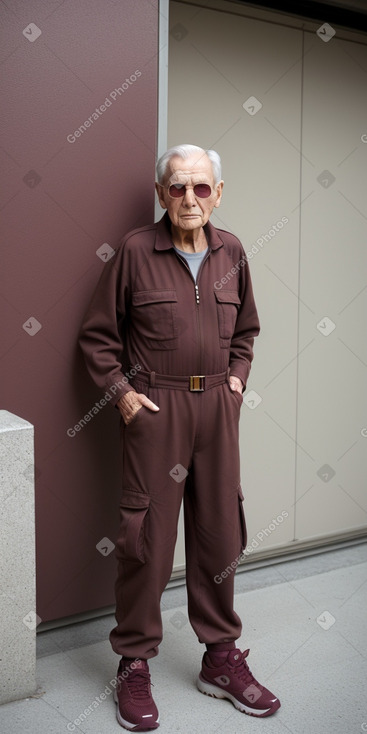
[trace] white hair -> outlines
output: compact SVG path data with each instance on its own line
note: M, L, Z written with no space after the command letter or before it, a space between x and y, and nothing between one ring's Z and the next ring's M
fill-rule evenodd
M183 159L186 159L192 155L196 154L205 155L205 153L211 162L215 184L218 184L221 179L221 160L219 154L213 150L205 150L199 146L188 144L183 144L169 148L159 159L156 166L157 178L157 183L162 184L164 180L169 162L171 158L177 156Z

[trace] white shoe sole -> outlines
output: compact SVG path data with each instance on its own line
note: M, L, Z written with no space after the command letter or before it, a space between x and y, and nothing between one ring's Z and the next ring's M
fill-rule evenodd
M127 721L122 717L120 713L119 706L118 697L116 689L114 691L114 700L117 705L116 714L117 720L120 725L125 728L131 731L135 731L136 724L133 724ZM153 729L147 725L147 727L146 731L153 730L158 727L155 726ZM159 725L159 716L155 723Z
M255 709L243 704L231 694L225 691L219 687L204 681L199 677L197 679L197 686L199 691L206 695L220 699L227 699L231 701L235 708L243 713L259 717L266 716L270 709Z

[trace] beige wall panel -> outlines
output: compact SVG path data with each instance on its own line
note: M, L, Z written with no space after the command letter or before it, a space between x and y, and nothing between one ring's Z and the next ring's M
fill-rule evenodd
M232 2L221 6L233 12L223 13L173 1L170 5L170 51L168 145L187 142L217 149L222 158L225 187L221 207L211 216L214 225L237 233L248 253L262 333L255 341L255 358L242 409L240 432L242 475L249 540L256 552L290 546L295 541L314 540L366 526L366 467L364 459L367 449L365 316L367 304L366 267L366 171L367 145L366 46L362 35L355 42L340 39L339 32L326 44L313 32L281 25L281 15L274 16L276 23L238 16ZM183 563L182 519L175 562ZM259 108L250 115L242 105L253 95ZM289 515L273 529L273 521L283 512ZM258 406L251 403L252 391L257 393ZM325 316L336 325L326 337L330 325Z
M367 411L366 370L367 362L366 325L367 299L366 276L367 269L366 244L367 227L366 184L367 145L361 137L367 132L367 101L366 90L367 46L338 39L337 33L328 43L319 42L313 35L305 33L304 99L303 108L303 152L314 166L304 166L302 174L302 197L308 197L302 208L300 259L300 296L312 311L300 311L300 341L313 343L299 358L298 443L311 455L311 460L299 448L297 455L296 537L300 539L346 531L366 525L367 517L366 484L366 459L367 439L363 434Z

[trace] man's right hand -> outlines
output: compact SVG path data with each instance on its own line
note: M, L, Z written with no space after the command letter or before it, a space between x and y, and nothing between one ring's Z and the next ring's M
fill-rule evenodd
M119 409L125 424L128 425L132 420L135 414L144 406L153 411L158 411L159 407L155 404L144 394L137 393L135 390L130 390L121 397L117 403Z

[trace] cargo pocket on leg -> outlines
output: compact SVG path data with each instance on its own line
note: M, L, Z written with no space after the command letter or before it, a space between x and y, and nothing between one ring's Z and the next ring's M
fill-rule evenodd
M144 494L131 490L124 489L122 494L122 498L120 504L120 527L116 550L116 555L119 560L140 562L144 564L146 560L145 553L145 520L149 509L150 497Z
M245 516L243 504L244 497L242 491L241 487L239 485L238 492L239 514L240 529L241 547L241 551L245 550L247 543L247 532Z

